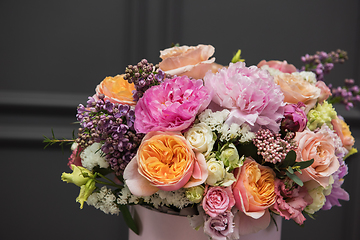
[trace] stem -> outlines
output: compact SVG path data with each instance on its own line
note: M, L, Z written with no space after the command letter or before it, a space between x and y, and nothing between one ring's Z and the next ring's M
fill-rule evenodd
M100 177L105 179L106 180L110 182L111 183L108 183L101 181L95 179L96 182L107 185L112 186L118 187L122 187L122 186L115 183L115 182L101 174L97 172L96 174L100 176Z

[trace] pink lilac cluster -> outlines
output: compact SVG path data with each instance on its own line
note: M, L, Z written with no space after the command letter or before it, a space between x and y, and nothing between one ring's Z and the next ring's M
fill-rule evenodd
M332 95L330 99L331 104L332 103L340 103L344 105L347 110L349 110L354 107L354 105L358 102L360 102L360 91L359 86L353 84L355 83L353 79L346 79L344 80L345 84L343 87L338 86L340 87L334 88L331 83L330 85L329 83L329 88L331 89Z
M133 97L135 101L138 101L143 95L146 90L153 86L158 85L163 81L166 76L170 77L161 70L158 65L154 65L150 63L145 59L144 59L134 66L129 64L125 71L124 79L130 83L134 83L135 89L136 89L133 93Z
M207 107L211 100L212 95L210 90L204 86L202 80L191 79L186 76L183 76L170 79L167 79L159 85L152 87L145 92L143 96L138 102L135 108L136 119L135 120L135 128L137 132L144 133L155 131L181 131L186 129L194 122L196 115Z
M106 155L106 159L109 163L112 169L117 175L121 175L126 166L135 155L142 139L144 135L136 132L134 128L135 112L131 109L129 105L124 105L116 103L112 103L108 100L104 100L104 96L100 95L97 101L90 96L86 107L80 104L77 110L77 118L83 128L79 128L78 137L75 141L83 148L95 143L105 142L101 148L101 149Z
M228 68L219 69L216 74L209 72L205 75L204 80L206 86L214 90L214 96L212 100L218 108L230 109L230 114L225 123L230 126L233 122L239 125L246 123L251 126L253 132L257 130L263 125L276 132L279 130L279 123L283 117L284 107L284 96L279 86L275 83L273 78L268 71L259 69L256 66L246 67L244 62L238 62L234 64L231 62Z
M306 64L301 69L301 71L311 71L315 73L316 75L317 80L322 81L324 81L324 75L329 73L333 68L335 63L343 63L348 59L347 52L339 49L338 50L327 53L323 51L316 52L316 54L315 55L311 55L307 54L306 55L301 57L302 62Z
M310 205L313 201L312 197L308 193L306 187L301 187L293 182L291 179L287 178L283 180L277 179L275 181L275 192L277 196L276 201L272 207L273 210L278 213L287 220L292 219L301 226L306 219L302 213L306 206Z
M261 128L256 134L255 138L253 139L253 143L257 148L257 154L262 156L265 162L269 162L275 164L284 160L288 152L292 150L296 149L296 143L290 139L295 135L291 131L283 140L280 133L275 133L269 129L265 129Z

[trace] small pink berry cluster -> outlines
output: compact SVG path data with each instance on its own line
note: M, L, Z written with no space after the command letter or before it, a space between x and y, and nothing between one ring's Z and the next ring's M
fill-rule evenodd
M296 145L292 138L294 137L294 133L290 132L286 135L284 139L281 138L281 134L275 133L268 129L261 129L256 133L256 137L253 140L254 145L257 147L257 154L262 156L265 162L269 162L275 164L284 160L288 152L292 150L296 149Z

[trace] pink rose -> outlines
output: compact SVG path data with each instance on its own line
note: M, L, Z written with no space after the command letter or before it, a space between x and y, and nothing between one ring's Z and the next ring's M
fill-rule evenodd
M231 210L235 203L234 196L233 196L231 188L227 187L222 187L219 186L215 187L211 187L207 189L206 194L203 199L202 204L204 211L211 217L216 217L217 215L225 212Z
M327 85L322 81L317 81L316 83L316 87L318 87L321 91L320 95L318 99L318 102L322 103L323 102L328 99L328 97L332 95L331 91Z
M135 120L134 125L137 132L146 133L153 131L181 131L186 129L194 122L196 115L207 107L211 100L211 92L203 84L202 80L189 79L187 76L182 76L171 79L167 79L159 85L152 87L146 91L135 107Z
M234 170L234 175L237 180L232 186L234 196L235 200L235 204L238 209L243 212L248 216L257 219L261 218L265 213L267 208L274 204L276 197L274 189L275 174L271 168L264 166L259 164L251 158L248 157L244 162L243 166Z
M180 133L168 132L150 132L144 137L136 155L125 168L123 176L128 187L132 194L136 196L150 196L159 190L174 191L183 187L186 188L196 186L204 183L208 175L205 157L200 153L192 151L192 147L184 137Z
M266 65L270 67L271 68L276 69L284 73L289 73L296 72L297 70L295 66L291 64L288 64L287 61L283 61L283 62L275 60L269 61L262 60L262 61L258 63L257 67L261 68L262 66Z
M231 235L233 233L234 229L234 217L232 213L230 212L225 212L220 214L215 217L207 217L207 218L204 224L204 232L213 240L225 240L229 239L227 237Z
M212 64L215 60L215 58L208 59L214 54L215 50L213 46L209 45L203 45L199 45L195 47L184 46L168 48L160 52L160 58L163 60L159 64L160 69L169 74L174 75L180 76L185 75L192 78L199 79L203 78L206 72L212 69Z
M297 174L300 179L304 182L314 180L323 187L327 187L329 184L329 178L334 172L338 170L339 166L339 162L336 157L335 152L334 141L330 134L328 134L325 132L313 132L307 129L302 132L297 132L294 139L297 143L298 147L296 151L297 157L296 161L299 162L314 159L314 163L310 166L302 170L302 174Z

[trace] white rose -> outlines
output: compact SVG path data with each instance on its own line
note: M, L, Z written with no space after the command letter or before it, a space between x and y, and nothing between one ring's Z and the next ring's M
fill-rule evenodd
M212 186L215 186L216 184L224 179L226 175L226 173L223 162L222 161L218 161L214 158L211 158L207 163L208 173L208 177L206 181L206 183Z
M316 183L313 183L316 181L310 180L312 181L305 182L304 185L308 190L309 195L312 197L313 201L313 203L309 205L305 208L305 211L311 214L313 214L321 209L325 203L326 200L324 192L324 187L323 187ZM315 188L313 187L316 186Z
M210 153L212 149L215 142L213 133L210 128L209 126L204 123L199 123L197 124L196 124L184 134L185 137L192 146L198 151L202 153L206 156Z

